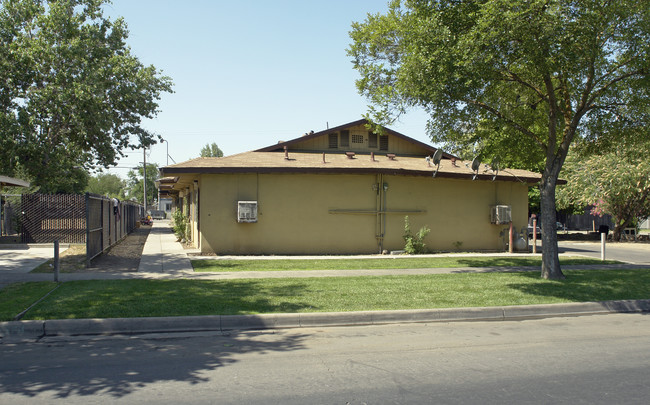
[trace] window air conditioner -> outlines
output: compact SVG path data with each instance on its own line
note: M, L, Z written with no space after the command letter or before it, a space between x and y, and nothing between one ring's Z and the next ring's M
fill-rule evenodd
M237 218L238 223L252 223L257 222L257 201L238 201Z
M511 207L507 205L497 205L491 207L491 223L500 225L503 224L509 224L511 221Z

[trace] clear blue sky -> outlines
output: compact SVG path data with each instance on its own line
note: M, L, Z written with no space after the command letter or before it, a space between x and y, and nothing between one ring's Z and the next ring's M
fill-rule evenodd
M146 65L154 65L173 79L175 93L164 95L160 103L161 111L156 119L146 121L144 126L169 141L169 154L178 163L199 156L201 147L215 141L226 155L252 150L297 137L311 130L318 131L360 119L367 109L367 101L356 91L355 80L359 77L346 53L350 40L348 33L352 22L365 20L367 14L387 11L387 0L339 0L317 1L275 0L224 1L218 0L113 0L104 13L112 18L122 16L127 23L130 31L128 43L134 53ZM420 111L413 111L390 128L426 143L431 143L425 132L426 116ZM129 167L134 167L142 161L142 152L135 152L121 160L118 168L109 171L125 177ZM163 166L167 164L165 143L153 146L146 160Z

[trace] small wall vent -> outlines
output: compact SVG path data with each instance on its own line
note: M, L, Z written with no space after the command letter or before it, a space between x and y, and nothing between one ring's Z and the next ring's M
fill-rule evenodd
M511 206L505 205L497 205L491 207L491 211L490 220L492 224L496 224L500 225L503 224L507 224L511 222Z
M258 211L257 208L257 201L238 201L237 216L237 221L240 223L253 223L257 222Z

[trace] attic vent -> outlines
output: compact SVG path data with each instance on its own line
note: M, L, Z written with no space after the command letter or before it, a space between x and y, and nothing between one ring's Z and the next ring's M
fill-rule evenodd
M257 201L238 201L237 218L238 223L252 223L257 222Z
M368 136L368 147L371 148L377 148L377 136L379 136L375 133L369 133Z
M341 147L349 147L349 145L350 137L349 130L342 130L340 134L340 143Z
M331 133L328 135L329 143L329 148L332 149L337 149L338 147L338 134L336 133Z
M379 137L379 149L382 151L388 151L388 135L383 135Z
M507 224L511 222L511 206L505 205L497 205L491 207L490 223L495 224Z

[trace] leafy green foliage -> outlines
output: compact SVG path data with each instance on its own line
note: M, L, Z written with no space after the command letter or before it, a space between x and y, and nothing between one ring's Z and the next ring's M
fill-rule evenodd
M208 144L207 144L201 149L200 156L203 157L223 157L223 153L216 143L212 142L214 143Z
M143 204L144 192L144 173L143 166L139 166L134 170L130 170L127 174L127 185L128 191L126 195L127 199L134 199ZM147 163L146 172L147 202L147 206L152 205L152 201L157 195L157 189L155 185L155 182L158 177L158 165L154 163Z
M177 210L172 213L172 220L173 222L172 227L175 234L179 240L187 240L189 231L189 221L187 217L179 210Z
M10 0L0 4L0 138L0 171L10 175L22 168L43 193L85 189L86 184L79 174L87 169L114 165L125 149L155 143L154 136L141 127L141 119L154 117L158 111L158 102L163 92L171 92L172 81L152 66L145 66L132 54L126 43L128 31L123 19L110 20L102 15L103 0Z
M600 215L609 213L614 219L615 226L613 239L618 240L624 228L632 226L639 219L650 217L650 162L647 157L650 152L650 148L638 148L637 144L633 149L626 149L622 144L619 148L599 155L590 155L583 157L573 153L569 154L562 174L568 181L568 185L558 188L558 206L562 207L572 204L590 205L595 206L593 213Z
M363 23L353 23L351 34L352 42L348 51L361 77L356 83L360 93L371 102L368 118L387 126L411 108L423 108L430 116L428 129L434 142L444 143L449 150L477 153L484 158L500 158L502 164L542 171L540 195L544 246L542 276L546 278L563 278L559 265L555 225L555 185L570 146L580 137L593 144L606 137L611 142L620 137L626 127L642 127L650 122L646 106L650 90L650 9L645 2L626 0L614 2L598 0L513 1L508 0L461 1L443 0L391 1L386 15L369 15Z
M125 199L125 193L126 183L122 178L117 175L109 173L100 173L95 176L90 177L86 191L92 193L106 196L112 198Z
M405 241L405 252L408 254L421 254L426 252L426 245L423 241L430 232L429 228L425 226L420 229L417 234L413 235L411 230L408 216L405 216L404 234L403 237Z

